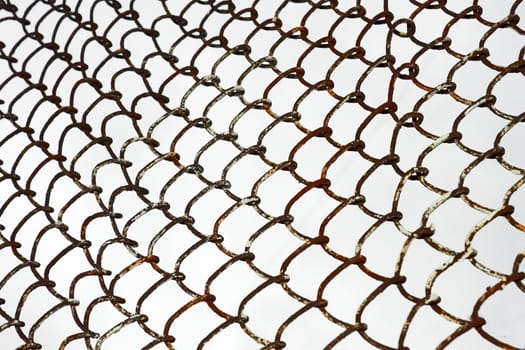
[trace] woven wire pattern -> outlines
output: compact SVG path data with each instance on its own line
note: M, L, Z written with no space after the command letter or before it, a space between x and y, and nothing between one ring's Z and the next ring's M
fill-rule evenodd
M396 15L394 3L385 0L376 12L360 2L289 0L275 3L201 0L186 1L0 1L0 100L0 262L0 337L7 334L18 341L2 348L42 349L39 339L50 333L45 324L61 313L74 331L56 329L59 349L102 349L130 326L148 339L136 349L182 349L176 340L183 335L178 321L198 306L220 320L197 341L197 349L205 348L233 328L250 342L253 349L285 349L287 331L305 314L315 312L338 331L323 345L324 350L335 348L354 335L375 349L408 349L406 338L423 309L454 326L435 346L442 350L473 331L488 345L509 349L521 347L489 332L480 311L486 302L511 286L525 294L523 262L525 252L507 252L508 270L502 271L483 261L473 243L482 231L498 219L508 231L518 232L522 241L525 225L515 213L517 201L513 200L525 181L525 165L506 158L505 138L510 133L523 131L525 114L499 107L498 85L525 74L524 50L505 53L503 65L485 45L502 31L512 31L516 42L524 40L518 12L523 1L508 2L508 14L495 22L477 0L459 10L447 1L407 2L410 10L405 18ZM493 281L477 298L466 318L446 308L442 297L433 290L436 282L455 266L464 262ZM364 316L369 307L389 289L411 306L394 343L386 343L372 334ZM360 301L355 314L332 309L326 292L334 281L352 268L378 285ZM269 288L278 287L295 310L277 322L270 337L251 328L249 305ZM480 214L478 222L467 231L452 233L461 237L462 247L448 247L432 215L452 201ZM499 169L514 179L493 205L476 199L466 182L487 162L496 162ZM406 288L405 259L416 244L423 244L446 258L444 264L433 267L419 295ZM315 293L308 294L293 285L292 264L314 248L332 261L333 267L314 283ZM238 299L234 310L222 307L215 282L239 264L260 281ZM390 274L374 269L366 247L382 226L403 242L395 251L397 258ZM297 241L296 247L278 261L278 272L259 265L254 248L262 238L271 240L277 228ZM478 149L463 140L464 124L479 109L503 125L491 131L490 148ZM446 187L432 181L432 172L441 166L428 160L441 149L466 155L469 160L457 173L449 173L454 185ZM348 249L333 244L331 223L349 207L372 223L365 230L354 231L352 218L345 225L356 243ZM466 97L456 76L469 64L481 64L493 74L480 96ZM407 213L401 204L405 189L413 184L432 195L432 203L420 203L419 224L412 228L404 222ZM318 225L306 228L297 224L296 209L312 192L330 202L332 206L313 210L324 213ZM439 134L425 126L425 105L441 98L459 105L458 113L442 121ZM224 263L209 268L200 288L187 282L184 264L194 256L203 267L208 262L203 248L221 255ZM449 35L459 24L469 22L484 28L471 52L457 51ZM392 173L397 183L380 197L389 210L379 210L370 204L366 189L382 181L374 176L383 170ZM373 152L364 135L380 120L390 122L388 148L383 153ZM348 155L369 164L353 183L344 177L332 178L333 170ZM424 58L436 52L451 61L438 84L430 84L420 75L434 68ZM439 36L429 40L418 35L422 16L431 13L447 18L438 29ZM322 143L329 151L322 163L312 156L312 172L305 171L299 155ZM317 93L327 101L324 111L305 121L302 104ZM222 229L223 225L241 212L257 217L257 228ZM371 99L365 85L379 73L387 76L383 101ZM412 85L419 92L410 108L401 107L395 96L400 83ZM280 175L295 183L292 191L261 195L262 189ZM36 293L46 293L48 300L37 318L24 319L24 313ZM147 303L158 302L168 310L160 328L151 324ZM411 157L399 152L399 144L408 138L420 138L424 145ZM368 34L377 29L382 31L381 54L367 51ZM127 276L142 268L153 279L119 288ZM394 52L399 39L416 47L406 60ZM30 283L18 287L16 296L5 292L21 273L29 276ZM207 157L218 144L230 149L208 167ZM322 23L321 35L312 28L313 18L321 12L333 19ZM88 280L97 286L97 297L83 298L82 287ZM283 46L300 44L296 57L278 56ZM115 311L119 321L102 323L99 309ZM352 132L337 126L340 117L359 122ZM238 188L231 175L238 167L249 187ZM213 225L204 225L194 208L205 206ZM53 270L61 264L72 265L72 276L58 275ZM271 137L286 137L288 145L271 150ZM322 64L313 70L307 61L317 53L324 54ZM153 229L133 229L150 216L157 223ZM176 248L180 231L193 239L189 245ZM271 196L283 202L282 211L267 209ZM201 190L187 195L183 181L198 183ZM168 287L179 293L162 300L155 294ZM290 101L286 108L271 102L277 93ZM255 176L243 176L254 163L265 170ZM347 62L361 64L365 69L346 71L342 68ZM133 304L125 301L131 288L140 294ZM234 79L224 79L224 66L233 67ZM222 195L224 207L207 198L212 194ZM118 269L106 262L113 253L118 255ZM336 35L344 26L350 24L354 34ZM243 136L243 123L255 130L253 135ZM243 245L232 249L231 237L242 240ZM218 114L213 110L223 102L227 107ZM486 179L489 187L498 183L499 178ZM51 235L62 243L45 244ZM243 284L241 280L226 287L233 290ZM340 112L351 105L358 113ZM184 197L183 210L173 208ZM294 130L292 139L283 130ZM164 254L172 248L178 255Z

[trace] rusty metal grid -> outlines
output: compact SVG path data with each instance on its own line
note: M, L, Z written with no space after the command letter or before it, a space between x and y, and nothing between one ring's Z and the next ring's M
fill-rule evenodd
M0 110L0 253L16 261L0 279L0 333L15 332L21 343L1 348L40 349L39 330L55 313L67 313L77 332L62 335L60 348L103 349L105 342L133 324L151 340L136 349L178 349L176 320L199 304L223 321L199 340L199 350L227 329L238 327L259 349L286 349L286 328L314 309L341 331L323 347L329 350L355 334L377 349L407 349L405 339L421 309L430 310L456 327L436 348L443 349L471 331L499 348L518 349L487 330L479 311L485 302L512 284L525 294L523 252L513 257L513 270L503 274L480 261L472 244L478 232L500 217L511 228L525 234L525 226L514 214L513 198L525 181L525 168L506 160L502 139L525 119L525 114L510 113L497 107L497 85L511 77L525 74L524 48L504 66L495 63L485 43L502 30L513 30L523 40L524 30L516 13L522 1L514 1L507 16L496 22L489 20L477 0L459 12L446 1L410 1L413 10L407 18L397 18L390 10L395 2L384 0L382 12L371 13L358 0L349 4L344 1L284 0L269 18L258 15L262 2L195 0L180 3L160 0L156 17L148 23L137 9L141 1L0 1L0 21L16 26L22 34L1 33ZM433 292L434 282L456 264L465 261L496 280L478 298L468 318L459 317L442 306L441 297ZM384 344L366 331L370 326L361 317L371 303L389 288L395 288L412 306L395 344ZM323 293L336 277L351 266L380 284L361 303L356 313L339 319L331 313ZM292 299L303 305L277 326L273 337L266 338L253 331L245 307L269 286L278 286ZM446 202L460 200L484 218L465 235L464 248L456 251L438 241L428 217ZM483 162L493 160L518 178L493 208L471 199L465 180ZM337 261L337 267L324 277L312 299L291 288L288 268L295 259L314 246ZM368 267L363 247L377 228L391 222L405 241L392 275L383 275ZM243 264L265 281L240 299L237 313L229 313L219 307L211 284L235 264ZM430 274L423 296L412 295L404 286L406 279L402 272L405 255L420 240L449 259ZM303 243L282 261L279 274L270 274L259 266L251 247L274 226L281 226ZM443 145L450 145L474 159L462 171L454 188L441 188L428 179L427 158ZM375 222L366 231L350 233L359 236L354 255L344 255L331 245L330 221L350 205ZM474 149L462 142L461 124L472 110L483 109L507 125L494 132L493 146L486 150ZM293 208L311 191L319 191L337 203L317 229L304 233L294 226ZM152 327L142 306L158 288L170 283L188 296L189 301L173 311L162 328ZM202 247L212 245L227 261L206 278L205 290L190 289L181 265ZM220 232L221 224L240 208L248 207L266 223L247 235L244 251L232 251L224 244L225 234ZM416 182L439 198L424 210L419 229L407 229L398 203L407 184ZM258 190L276 174L286 172L302 187L290 198L279 216L266 211ZM399 181L393 195L384 198L392 203L390 212L379 213L369 208L363 186L378 169L393 169ZM422 106L441 94L463 106L444 135L425 130ZM348 152L373 164L361 176L350 196L338 193L328 172ZM494 72L494 79L485 87L485 93L473 101L460 94L455 74L465 65L475 61ZM296 155L315 139L327 142L334 150L316 180L300 175ZM175 227L192 234L197 241L169 263L174 268L166 269L155 252L163 237ZM254 181L247 197L233 191L228 172L246 157L262 163L269 169ZM201 231L191 209L217 190L232 202L215 221L212 231ZM420 58L430 51L444 54L455 60L444 81L431 87L420 81ZM377 117L393 121L389 152L379 157L371 155L362 135ZM286 123L304 135L292 148L280 150L286 160L279 163L267 155L266 136ZM174 214L164 195L185 175L200 181L202 190L188 201L183 215ZM460 22L475 21L486 29L472 52L455 52L448 33ZM144 266L157 281L143 289L135 305L125 305L126 295L114 292L121 279ZM349 103L367 115L354 134L348 135L344 144L334 137L333 114ZM221 177L208 177L200 159L217 143L230 143L238 152L232 159L225 159ZM306 127L299 111L302 102L312 93L321 93L333 100L329 112L318 116L316 130ZM403 155L397 152L398 136L407 130L418 133L429 143L410 167L399 165ZM57 289L51 273L53 267L72 254L85 261L66 291ZM293 81L300 95L287 113L278 113L272 108L271 92L284 81ZM430 12L448 16L440 36L429 42L418 37L417 17ZM378 70L389 73L388 98L380 104L371 103L361 86ZM254 113L264 113L269 121L251 146L240 143L237 125ZM35 291L46 291L55 301L32 324L23 319L25 303ZM128 235L131 226L152 211L163 214L162 230L148 233L139 242ZM333 79L340 64L357 60L368 67L352 86L337 86ZM228 129L219 130L208 113L216 103L233 98L244 107L230 112ZM93 332L93 310L103 304L117 310L122 319L102 333ZM400 82L412 84L422 94L410 111L399 110L394 91ZM324 64L323 80L311 81L305 62L313 51L327 51L336 58ZM142 181L159 163L172 169L159 194L152 195ZM67 242L51 261L38 261L39 244L49 235L58 234ZM246 99L243 83L255 70L273 74L273 80L260 86L258 99ZM293 67L279 68L279 47L294 41L306 46ZM247 68L239 68L235 85L224 85L220 75L221 63L231 58L244 60ZM383 56L371 58L366 49L367 33L379 27L385 29ZM325 36L316 39L309 31L309 18L322 11L330 12L335 21L326 24ZM113 246L125 248L128 258L122 271L111 271L103 262ZM179 153L181 145L192 144L191 131L205 131L209 141L195 151L190 161ZM419 49L408 61L398 60L392 50L396 39L408 40ZM23 272L30 272L33 282L20 287L17 299L2 293L3 288ZM19 242L24 228L36 216L44 218L46 225L37 228L30 248ZM150 156L139 171L131 172L132 163L127 156L137 144L146 148ZM255 56L252 40L261 32L272 33L275 38L264 56ZM108 126L118 119L132 125L134 133L117 143ZM98 220L106 222L113 232L96 247L89 226ZM354 41L342 42L332 34L348 21L361 30ZM95 278L99 286L99 297L88 301L79 298L82 281ZM186 102L203 87L214 92L213 100L198 100L204 111L196 114ZM134 196L143 208L136 212L119 212L115 205L123 194ZM94 149L100 160L86 178L75 167ZM111 189L100 185L105 166L119 170L121 183ZM243 43L232 45L227 33L236 23L249 24ZM280 15L299 3L307 11L297 12L297 25L289 29ZM201 71L195 63L210 50L221 53L208 71ZM171 140L167 143L154 138L158 130L176 119L181 128L170 128ZM57 206L61 182L71 183L77 192ZM146 115L137 108L143 100L152 101L164 114ZM205 10L198 27L190 27L186 15L195 9ZM119 77L132 74L141 92L118 85ZM84 212L76 203L88 197L99 205L97 212ZM6 214L17 201L31 203L28 212ZM127 46L137 38L152 45L146 53ZM151 76L152 64L167 67L160 83ZM166 92L178 84L186 89L177 100ZM83 219L76 227L65 219L72 210ZM172 46L166 49L157 38L170 31ZM74 155L66 148L66 139L73 137L79 144ZM215 17L221 20L216 32L210 32L205 23ZM16 115L16 105L30 103L29 115ZM99 65L88 64L85 58L95 47ZM26 156L32 152L40 157L27 172ZM45 169L54 169L42 185L34 182ZM111 104L112 113L96 114L98 104ZM26 68L44 57L37 76ZM101 13L112 18L106 26L97 18ZM193 43L195 52L184 51L188 42ZM51 74L49 67L61 67L58 74ZM14 139L23 140L22 146L12 146ZM13 311L5 306L10 302L17 306ZM191 80L190 86L178 82ZM192 60L179 59L184 54Z

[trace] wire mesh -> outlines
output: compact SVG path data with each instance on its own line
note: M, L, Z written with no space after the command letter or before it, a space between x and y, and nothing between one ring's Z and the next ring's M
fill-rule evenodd
M324 333L323 349L334 349L358 338L364 348L408 349L407 338L426 311L452 327L435 343L421 348L454 346L469 334L476 334L481 348L522 349L525 345L489 330L482 308L512 287L517 295L502 302L523 309L524 215L518 211L524 200L523 125L524 30L520 25L521 0L492 5L473 0L461 7L448 1L366 2L287 0L281 2L192 0L188 1L1 1L0 168L0 338L5 349L53 348L43 340L52 337L59 349L116 349L126 344L118 334L141 334L143 343L128 345L140 349L186 349L180 341L188 331L198 347L279 349L292 348L286 334L297 324L302 337ZM488 283L478 290L466 315L458 315L437 290L438 281L460 265L469 267L476 278ZM365 313L390 290L408 307L393 342L378 337ZM417 261L408 259L417 245L441 256L441 263L431 267L415 293L405 269L426 264L425 253ZM488 248L515 237L494 260L509 262L502 268L481 256L475 242L496 222ZM449 221L445 228L435 225L437 214L451 203L477 215L474 225L462 228L469 214ZM351 270L374 285L359 299L353 291L365 285L345 282L335 298L327 296L336 281ZM284 299L282 306L273 298L259 310L250 306L273 287ZM473 125L486 126L482 144L468 141ZM267 313L270 332L251 326L258 313ZM444 286L462 302L459 278ZM351 300L358 304L352 313L329 306ZM390 254L395 257L388 272L373 266ZM304 328L301 319L312 312L319 316L314 326ZM473 64L486 70L489 78L465 73ZM506 35L503 48L490 49L502 32ZM415 185L422 195L409 195L409 207L402 201ZM221 335L236 330L230 343L220 343ZM342 220L342 237L336 237L333 222ZM383 130L386 134L375 141L369 141L369 134ZM381 317L388 320L395 305L386 306ZM478 36L460 36L470 24ZM183 326L192 319L191 328L203 331L199 337ZM490 198L482 194L503 186L503 190ZM499 19L491 14L497 6L505 9ZM382 250L367 250L375 239ZM512 323L525 326L522 313ZM295 283L303 265L303 284ZM481 179L474 194L472 177ZM417 336L431 338L432 328ZM442 171L446 182L431 176ZM409 216L417 217L414 225L406 223ZM490 164L498 174L483 170ZM457 171L450 168L461 157ZM62 325L52 323L60 314ZM326 333L320 323L333 327ZM516 94L512 105L504 101ZM378 333L391 331L388 324Z

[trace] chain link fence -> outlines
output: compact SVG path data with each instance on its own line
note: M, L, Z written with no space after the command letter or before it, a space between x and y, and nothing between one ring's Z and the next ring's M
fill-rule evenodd
M0 0L0 342L5 349L363 349L524 348L525 306L525 221L524 103L525 52L522 1L309 1L150 1L140 0L18 1Z

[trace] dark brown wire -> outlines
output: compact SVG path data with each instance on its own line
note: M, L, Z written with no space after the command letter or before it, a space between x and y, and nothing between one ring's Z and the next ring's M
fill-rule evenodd
M331 349L350 335L356 333L373 347L384 349L406 349L405 338L418 311L426 306L458 327L437 346L442 349L470 330L478 333L484 340L504 349L518 349L487 331L478 310L491 297L512 283L525 293L524 274L520 269L525 254L517 254L511 274L503 274L478 261L472 243L478 231L499 216L525 234L525 225L515 217L509 199L525 182L525 169L506 161L501 140L506 133L525 119L525 114L512 115L496 108L495 85L510 74L525 74L524 49L508 67L494 63L484 43L500 29L510 28L520 35L525 34L516 11L523 0L515 0L508 16L499 22L489 22L477 0L460 12L452 11L446 0L410 1L415 7L409 18L396 18L390 9L395 3L384 0L382 13L369 13L359 0L347 10L336 0L284 0L271 18L259 18L260 0L243 9L232 1L189 0L179 13L171 13L169 1L161 0L161 12L148 28L141 20L138 1L132 0L127 8L116 0L77 1L75 7L59 1L35 0L22 12L12 0L0 0L0 21L13 21L24 33L7 52L5 43L0 41L0 59L10 70L0 72L0 120L7 131L0 140L0 185L6 184L0 193L0 222L13 222L4 215L11 204L24 198L34 209L22 215L12 231L0 225L0 252L11 254L19 263L0 279L0 290L21 271L30 270L36 281L22 290L14 314L1 307L6 301L0 298L0 333L14 329L23 344L16 349L41 349L34 334L52 314L68 308L79 332L65 335L59 349L67 349L69 344L82 342L86 349L100 349L106 340L127 326L136 323L152 341L136 346L146 350L163 343L167 349L178 349L176 320L197 304L203 304L224 321L199 341L198 350L227 327L237 324L262 349L286 349L284 330L310 309L316 309L341 332L323 348ZM476 269L500 280L479 296L468 320L454 315L440 306L440 298L432 293L434 280L457 262L468 260ZM376 297L391 286L413 304L394 348L367 334L367 324L362 321L363 312ZM434 228L428 225L428 216L441 205L456 198L487 215L467 236L464 251L454 251L433 239ZM304 305L279 325L273 338L263 338L250 329L249 316L244 307L264 289L277 284L286 294ZM356 314L341 320L329 312L323 292L335 277L352 266L381 284L362 302ZM486 159L496 160L503 168L522 177L506 192L500 208L489 208L471 198L464 182L467 175ZM318 246L340 264L321 281L314 299L306 298L288 284L290 263L312 246ZM418 239L449 257L448 263L432 272L423 297L414 296L403 286L406 279L400 272L411 244ZM370 269L361 247L380 225L391 221L405 239L394 274L386 277ZM237 314L229 314L216 305L211 284L233 264L244 264L265 281L247 294L240 303ZM274 225L282 225L303 243L283 261L278 275L271 275L258 266L250 246ZM475 159L462 172L456 189L443 189L428 180L427 156L442 144L453 144ZM329 223L346 206L354 206L376 221L359 239L354 256L343 255L330 245ZM476 150L462 143L461 122L473 108L483 108L507 122L489 150ZM244 252L234 252L225 247L219 227L230 215L242 206L249 206L267 222L247 239ZM181 263L203 245L214 245L228 260L208 277L203 294L186 285ZM191 299L178 310L174 310L162 329L152 329L142 305L162 284L175 283ZM300 232L294 225L293 206L311 191L321 191L339 204L325 217L317 232ZM447 95L465 107L446 136L436 135L424 128L421 107L437 94ZM405 185L414 180L440 197L423 215L420 227L412 232L403 226L399 201ZM277 172L287 172L303 187L288 201L282 214L275 216L262 209L259 188ZM400 178L389 213L379 213L369 208L363 186L378 169L391 168ZM328 175L330 167L349 151L372 163L358 182L351 197L335 191ZM455 73L469 61L477 61L498 74L487 86L486 94L474 101L460 95L456 88ZM199 240L173 261L173 271L163 269L153 251L162 237L174 226L184 227ZM299 174L296 156L310 141L321 138L334 148L332 156L322 165L321 178L311 180ZM458 60L441 85L431 87L418 80L420 57L432 50L443 52ZM269 168L254 184L248 197L234 192L228 179L228 171L246 157L257 157ZM221 191L234 203L217 218L212 232L200 232L191 208L213 191ZM115 295L115 286L126 274L144 265L158 278L139 298L134 308L125 308L125 295ZM79 271L71 282L68 296L58 293L49 271L71 251L81 251L91 270ZM266 156L265 137L284 124L291 124L304 135L279 164ZM357 105L368 114L356 132L343 144L332 136L331 119L345 103ZM388 154L378 158L369 153L362 134L375 118L390 118L395 125ZM333 98L333 108L322 117L322 126L312 131L303 124L298 110L303 100L318 90ZM452 27L463 21L476 21L486 28L477 48L468 54L455 51L448 36ZM182 216L172 212L164 195L181 176L192 176L202 182L202 188L187 204ZM237 156L227 162L220 179L207 178L199 159L204 153L220 142L228 142L238 150ZM405 129L413 129L430 142L410 169L399 166L398 136ZM152 235L146 250L128 235L129 226L152 211L161 212L169 223ZM271 120L260 133L256 143L246 148L238 142L237 122L255 110L264 111ZM449 17L440 37L428 43L418 38L415 22L423 11L440 11ZM290 78L302 88L291 112L279 116L272 108L271 95L279 84ZM30 294L41 287L57 299L29 328L20 317ZM228 130L216 130L206 111L224 99L236 98L246 107L232 118ZM379 105L372 105L361 87L374 70L389 70L388 100ZM344 95L336 94L333 78L344 60L358 60L368 67ZM425 94L408 114L400 114L394 96L396 81L410 81ZM103 302L112 305L124 319L102 335L93 331L92 309ZM159 163L172 163L174 171L154 201L142 183L144 176ZM276 77L264 87L260 98L251 102L244 97L243 81L257 68L269 71ZM68 243L45 267L35 257L42 238L57 230ZM326 73L322 81L310 81L304 63L314 50L328 50L338 59L326 63ZM235 56L243 57L250 66L239 73L236 87L223 86L217 69L223 61ZM101 211L86 214L78 233L61 221L85 196L95 200ZM49 222L35 236L29 257L23 254L17 237L24 224L40 214ZM192 163L183 163L178 149L197 128L209 134L209 142L199 149ZM88 248L92 245L86 232L92 222L110 220L114 236L102 244L96 255ZM282 71L278 66L278 49L290 40L302 41L307 48L299 55L295 66ZM388 26L384 56L372 60L366 52L367 33L378 26ZM82 317L78 309L76 286L85 278L98 278L101 295L95 299L81 302L87 307ZM109 166L118 168L124 180L104 201L96 173ZM338 19L326 25L326 36L317 39L310 36L307 20L318 11L332 11ZM361 30L354 43L349 42L347 51L339 51L334 33L345 20L360 24ZM119 271L110 271L104 267L104 256L115 245L128 250L132 262ZM129 215L122 229L115 220L124 217L114 203L127 194L134 194L143 204L142 211ZM187 125L174 133L167 151L153 135L163 122L174 117ZM203 86L216 90L216 98L201 103L206 107L204 115L196 115L187 107L187 99ZM136 132L122 145L115 144L107 124L116 119L126 119ZM140 144L150 149L151 157L138 172L132 173L126 155L130 147ZM421 49L407 62L397 62L391 46L394 38L409 40ZM253 57L251 39L265 30L278 36L265 57ZM133 62L126 44L139 36L150 41L155 50L144 55L140 66ZM150 98L165 112L145 129L140 122L146 117L138 112L139 102ZM60 207L51 207L52 190L65 180L74 184L78 191ZM123 99L127 93L118 82L125 75L143 82L144 91L127 106ZM92 150L105 155L105 160L94 166L89 180L77 172L77 164ZM199 71L196 62L207 48L221 49L223 53L210 72ZM251 23L254 28L241 45L231 45L227 33L238 22ZM301 4L309 9L298 16L298 26L285 30L280 14L288 7ZM169 51L163 51L158 40L163 21L180 29ZM22 124L12 111L30 94L41 96ZM177 84L186 77L194 81L179 102L166 95L168 85ZM148 67L161 59L169 70L160 86L154 88ZM193 6L206 6L207 11L198 28L189 28L185 17ZM187 66L180 59L180 48L187 40L201 42ZM32 181L48 166L57 170L47 188L35 187ZM28 174L19 169L30 152L40 152L40 160ZM28 66L43 53L48 55L39 77L28 73ZM226 17L218 33L206 33L206 22L215 15ZM104 53L96 67L87 67L86 55L94 46ZM96 11L104 11L115 16L106 29L98 26ZM72 155L65 145L66 137L78 137L83 146ZM97 116L96 106L111 102L115 112ZM8 144L18 136L27 139L24 149L14 149ZM102 84L112 63L122 67L109 75L110 86ZM50 36L40 28L50 19L56 24ZM55 112L43 117L38 109L45 104L53 106ZM17 154L12 165L1 161L6 153ZM110 33L122 31L120 42L112 42ZM38 46L26 55L21 50L28 43ZM82 18L80 7L89 7L90 18ZM57 77L49 73L55 65L63 67ZM75 81L69 90L60 87L65 80ZM72 52L73 43L81 41L80 52ZM81 91L88 90L95 98L86 100ZM56 42L68 32L64 47ZM60 134L58 139L49 138L48 133Z

